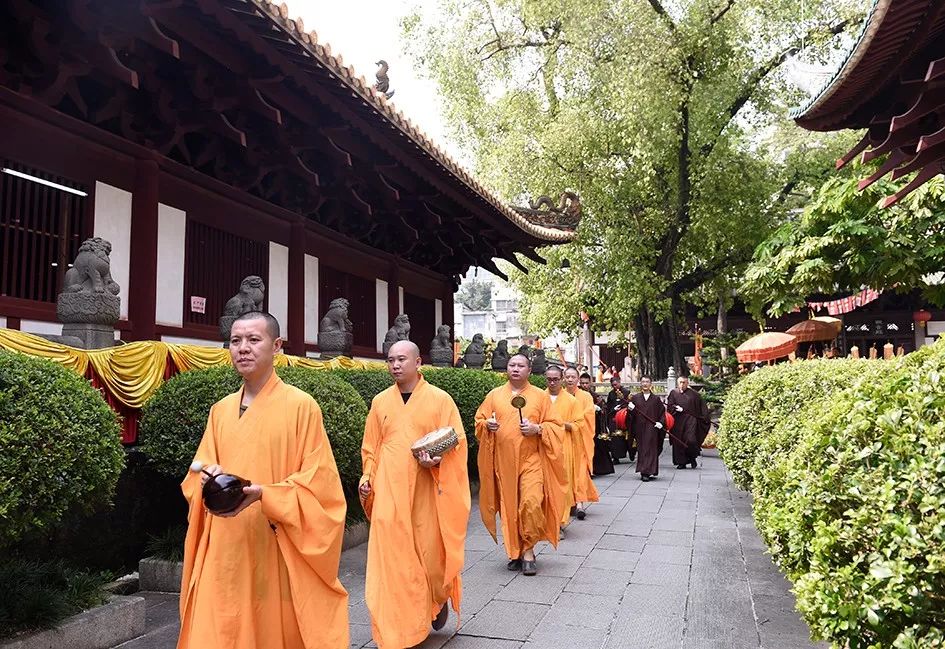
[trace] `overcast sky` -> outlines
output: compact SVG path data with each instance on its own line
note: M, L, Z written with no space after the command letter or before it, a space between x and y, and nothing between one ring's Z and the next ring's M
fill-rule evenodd
M290 17L302 17L306 31L316 30L320 44L329 43L333 54L342 54L345 65L352 64L357 72L371 82L375 81L376 61L384 58L390 65L389 77L394 96L391 101L419 127L435 140L439 146L468 166L468 158L450 144L446 136L436 86L432 81L422 78L421 71L414 68L410 55L406 53L401 33L400 20L417 6L423 6L425 12L434 11L436 0L288 0Z

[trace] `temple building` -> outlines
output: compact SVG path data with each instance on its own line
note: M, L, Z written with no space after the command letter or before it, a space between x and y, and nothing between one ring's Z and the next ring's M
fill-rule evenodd
M549 217L546 204L529 209L508 207L460 167L390 103L382 80L370 85L280 5L263 0L193 0L121 2L98 0L23 0L0 4L0 327L57 335L56 297L82 240L95 235L111 242L111 275L121 289L120 339L221 344L216 320L244 277L257 274L267 287L265 307L282 322L287 351L299 355L316 354L319 318L337 296L349 299L356 357L378 358L385 333L399 312L410 315L412 337L426 354L439 324L453 324L453 294L459 277L474 265L501 275L493 260L502 259L521 267L517 254L540 260L534 248L572 240L576 219Z

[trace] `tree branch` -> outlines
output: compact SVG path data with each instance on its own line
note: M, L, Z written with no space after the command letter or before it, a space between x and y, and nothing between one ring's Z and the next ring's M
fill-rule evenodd
M660 0L647 0L653 9L665 22L672 32L676 32L677 26L661 4Z
M710 25L715 25L725 16L735 3L735 0L727 0L726 4L716 15L712 17L710 21Z
M673 295L680 295L698 288L711 279L718 273L734 265L745 263L751 260L751 253L736 254L728 255L708 266L700 267L674 281L664 292L664 298Z
M738 94L731 103L722 113L724 120L722 124L716 131L715 137L700 147L700 154L703 158L710 155L726 127L749 100L759 85L768 75L779 67L789 57L799 52L804 47L804 43L809 42L823 30L814 29L798 38L789 46L775 54L765 61L749 75ZM844 20L828 28L827 33L831 35L841 34L849 24L850 20Z

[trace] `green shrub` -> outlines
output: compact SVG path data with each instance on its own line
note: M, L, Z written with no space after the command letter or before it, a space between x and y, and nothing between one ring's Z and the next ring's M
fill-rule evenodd
M8 352L0 352L0 546L4 546L31 532L39 532L52 527L71 511L90 513L111 500L124 461L117 418L98 392L86 380L55 362Z
M547 382L545 376L542 374L532 374L528 377L531 384L541 389L547 389ZM505 378L505 375L502 376Z
M744 489L752 489L757 470L766 470L770 465L772 457L790 450L799 437L800 429L832 395L860 380L875 378L889 365L879 361L835 359L831 360L813 360L766 367L750 374L732 388L727 397L719 429L718 449L736 483Z
M205 428L211 405L240 388L240 376L230 367L223 366L185 372L164 383L146 405L142 417L142 449L157 469L166 475L179 477L183 476L194 455ZM356 389L331 372L295 367L277 369L278 375L286 382L312 395L322 408L325 426L344 487L349 494L356 490L361 471L360 448L367 410Z
M331 372L341 378L355 388L362 398L367 407L369 408L374 397L385 389L394 383L388 371L383 369L375 370L352 370L338 369Z
M806 361L795 366L805 371L776 367L755 373L737 386L727 404L726 454L734 455L753 486L755 519L774 559L795 583L798 606L815 635L847 649L928 649L945 647L945 433L945 385L945 340L894 362L836 361ZM742 412L751 413L747 392L782 403L757 405L767 413L787 413L778 424L754 435L747 445L735 434L746 426L734 419ZM821 385L822 393L803 398L810 385Z
M14 557L5 557L0 563L0 638L5 638L21 632L36 630L53 626L64 618L103 603L108 599L108 594L102 588L111 578L111 574L75 570L60 562L37 562Z
M187 529L186 525L179 524L171 526L159 534L155 534L149 535L145 551L147 556L169 561L183 561L184 547Z

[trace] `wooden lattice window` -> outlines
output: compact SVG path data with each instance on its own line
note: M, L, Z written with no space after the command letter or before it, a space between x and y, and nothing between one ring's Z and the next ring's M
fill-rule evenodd
M0 296L43 302L55 303L65 273L77 254L84 234L89 231L87 220L87 189L81 185L64 178L13 162L3 160L0 169Z
M249 239L188 219L186 229L185 288L184 322L188 324L217 326L227 300L238 292L241 282L246 276L259 275L268 286L269 242ZM191 308L191 296L206 298L205 313L194 312ZM263 307L268 308L268 296Z
M349 302L349 317L353 326L353 343L358 346L376 348L377 337L376 332L376 281L347 273L325 265L319 265L319 314L326 313L332 300L344 296Z

